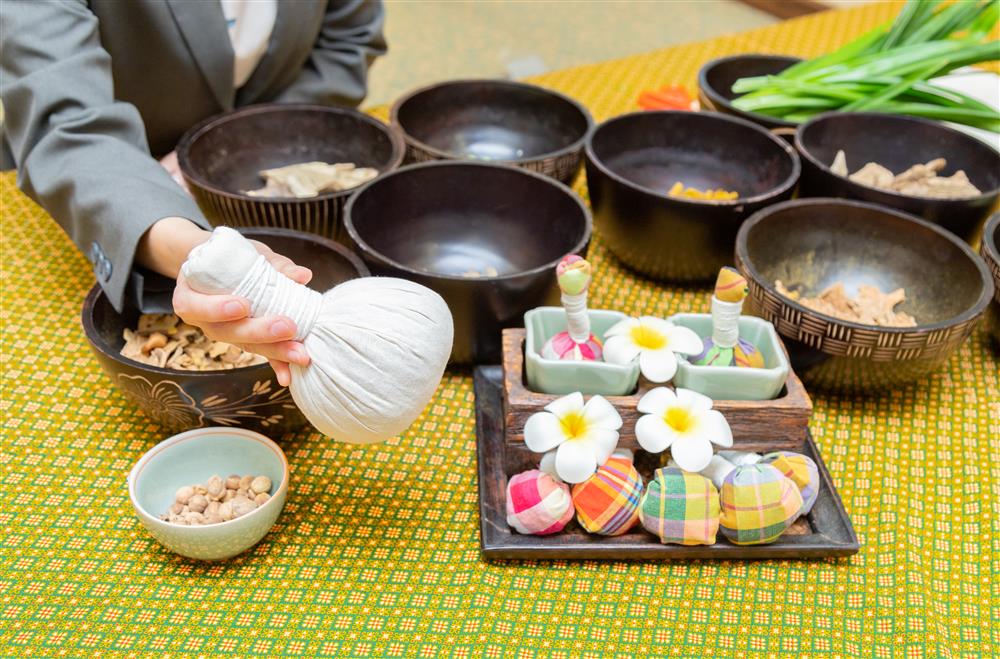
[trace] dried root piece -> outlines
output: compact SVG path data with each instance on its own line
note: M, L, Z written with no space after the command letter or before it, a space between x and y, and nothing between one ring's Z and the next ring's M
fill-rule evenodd
M856 183L911 196L935 198L961 198L977 196L982 193L970 180L962 169L949 176L942 176L938 174L946 168L948 162L943 158L936 158L926 163L914 165L897 176L880 164L870 162L853 174L849 175L844 150L839 150L831 166L831 171L838 175L847 177Z
M860 285L857 298L847 297L842 283L838 282L830 286L815 297L803 297L799 292L790 290L779 280L774 283L778 293L820 313L851 322L888 327L913 327L917 325L915 318L911 315L901 311L895 311L894 307L905 301L905 290L900 288L888 293L883 293L877 287L869 285Z
M137 331L126 328L123 332L125 344L121 350L122 356L145 364L178 370L220 370L253 365L267 362L263 357L243 350L229 343L213 341L204 335L199 328L181 322L177 316L172 314L142 314L139 319Z

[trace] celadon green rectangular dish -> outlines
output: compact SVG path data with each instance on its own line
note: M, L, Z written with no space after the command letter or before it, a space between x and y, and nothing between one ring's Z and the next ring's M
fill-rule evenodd
M673 381L674 386L694 390L716 400L769 400L778 397L785 383L790 369L788 357L773 325L764 319L742 315L739 319L739 336L757 346L763 356L765 368L744 368L732 366L700 366L689 363L684 357L678 355L678 369ZM704 339L712 334L712 314L698 314L682 313L671 316L668 320L692 330Z
M579 391L584 394L617 395L628 395L635 391L639 376L638 359L629 365L619 365L602 362L569 361L545 359L540 354L541 349L548 339L567 328L566 313L562 307L539 307L524 313L524 324L526 329L525 352L525 370L528 387L533 391L549 394L567 394ZM615 324L628 317L621 312L602 310L587 310L593 335L600 337Z

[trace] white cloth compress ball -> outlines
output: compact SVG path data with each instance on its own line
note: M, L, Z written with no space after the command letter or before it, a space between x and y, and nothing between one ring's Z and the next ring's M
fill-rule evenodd
M416 283L396 278L371 277L347 281L322 294L299 284L276 271L245 237L231 228L217 227L208 241L193 249L181 269L191 288L204 294L232 294L249 300L252 316L282 315L293 319L297 329L296 340L303 343L312 361L305 368L291 363L291 394L299 409L321 433L355 445L382 442L401 433L416 419L436 391L452 349L453 319L444 300L436 293Z

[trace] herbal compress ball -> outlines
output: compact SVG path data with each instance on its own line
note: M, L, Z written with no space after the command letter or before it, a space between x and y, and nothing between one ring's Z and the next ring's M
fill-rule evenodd
M208 241L192 249L181 271L192 289L205 294L232 294L249 300L253 317L280 315L292 318L297 330L295 340L302 341L312 362L306 367L291 364L291 395L302 413L321 433L348 443L365 444L384 441L404 431L417 418L436 390L452 348L453 324L448 307L439 294L411 281L382 277L370 277L347 281L322 294L281 275L250 242L232 228L217 227Z
M803 507L801 514L805 515L810 512L818 496L820 482L818 468L815 462L807 456L797 453L785 451L777 451L766 455L761 459L761 464L770 464L798 485L803 501Z
M630 530L638 521L640 497L643 485L642 478L634 466L631 456L615 454L587 480L574 486L572 492L573 504L576 510L578 521L585 530L591 533L610 536L621 535Z
M699 474L684 471L676 467L664 467L656 471L652 480L647 485L640 508L641 521L645 529L659 537L661 542L685 545L711 545L715 543L720 521L720 507L718 491L710 480Z
M557 481L547 474L537 470L530 470L514 476L508 480L506 507L508 524L519 533L534 535L546 535L559 532L572 520L574 512L571 495L568 486Z
M721 515L720 520L720 530L729 541L738 545L767 544L774 541L799 517L803 502L797 485L773 466L757 464L739 466L727 476L720 494Z

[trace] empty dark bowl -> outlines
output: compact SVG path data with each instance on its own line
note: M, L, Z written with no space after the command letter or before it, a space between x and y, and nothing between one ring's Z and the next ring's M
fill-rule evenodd
M990 270L992 275L995 290L993 302L990 304L988 312L990 332L995 342L1000 346L1000 211L992 215L984 227L980 249L980 253Z
M392 124L400 129L406 142L409 162L419 162L443 159L471 159L514 165L550 176L566 183L571 182L579 170L584 139L592 124L591 116L583 106L566 96L538 86L504 80L460 80L436 84L413 91L396 102L391 109Z
M937 122L919 118L873 113L828 113L814 118L800 126L795 137L795 145L802 159L801 196L840 197L877 203L907 212L944 227L967 241L972 240L1000 194L1000 153L976 138ZM963 169L970 180L983 194L959 199L939 199L906 195L853 182L847 177L835 174L829 169L837 152L842 149L845 153L849 171L853 173L869 162L878 162L898 175L913 165L944 157L948 163L941 175L948 175Z
M179 166L186 182L201 209L212 224L242 227L267 226L306 231L344 242L341 217L344 203L353 190L338 191L307 198L264 198L247 196L243 191L259 188L264 184L258 173L262 170L311 161L332 163L350 162L360 167L371 167L385 173L401 165L406 148L398 134L376 119L354 110L340 107L303 104L267 104L247 107L213 117L191 128L182 138L177 148Z
M596 226L612 252L629 267L652 277L677 281L695 281L713 279L722 265L731 264L736 234L744 219L760 208L791 197L800 169L798 158L790 146L761 127L745 120L718 113L674 112L643 112L623 115L601 123L589 137L585 148L587 183ZM721 188L739 193L740 197L732 201L701 201L668 196L669 189L677 182L700 189Z
M965 243L938 226L896 210L862 202L822 198L789 201L766 208L747 220L737 235L736 262L751 284L747 310L772 322L785 341L797 374L818 388L858 391L891 387L921 379L938 369L967 338L983 315L993 294L993 284L986 266ZM899 328L859 324L820 314L776 292L775 280L806 295L815 295L836 282L843 282L847 295L856 296L858 285L871 284L886 293L902 286L907 299L896 308L913 315L918 326Z
M453 161L409 165L363 186L349 201L345 211L345 228L374 274L400 277L416 281L438 292L447 301L455 321L453 363L494 363L499 361L501 328L521 325L525 310L559 301L554 270L559 260L568 253L585 253L591 234L591 217L585 205L571 190L547 177L515 167ZM496 276L488 275L487 268L496 269ZM462 276L473 271L484 276Z
M205 426L237 426L275 437L304 426L307 422L292 400L288 389L279 386L273 372L267 363L229 370L207 371L188 371L154 367L124 357L119 353L124 344L123 329L137 327L138 311L128 308L121 315L113 308L100 287L96 284L86 297L82 311L82 322L86 336L99 362L108 375L147 416L166 430L177 432ZM244 235L258 240L313 271L312 289L324 291L348 279L368 276L368 271L360 259L344 247L327 239L310 234L285 229L258 228L241 230Z
M757 54L742 54L714 59L703 65L698 74L699 100L703 109L722 113L750 120L768 129L785 129L790 137L796 123L762 114L743 111L733 106L732 101L739 96L732 91L732 85L741 78L768 75L776 75L802 59L789 56Z

